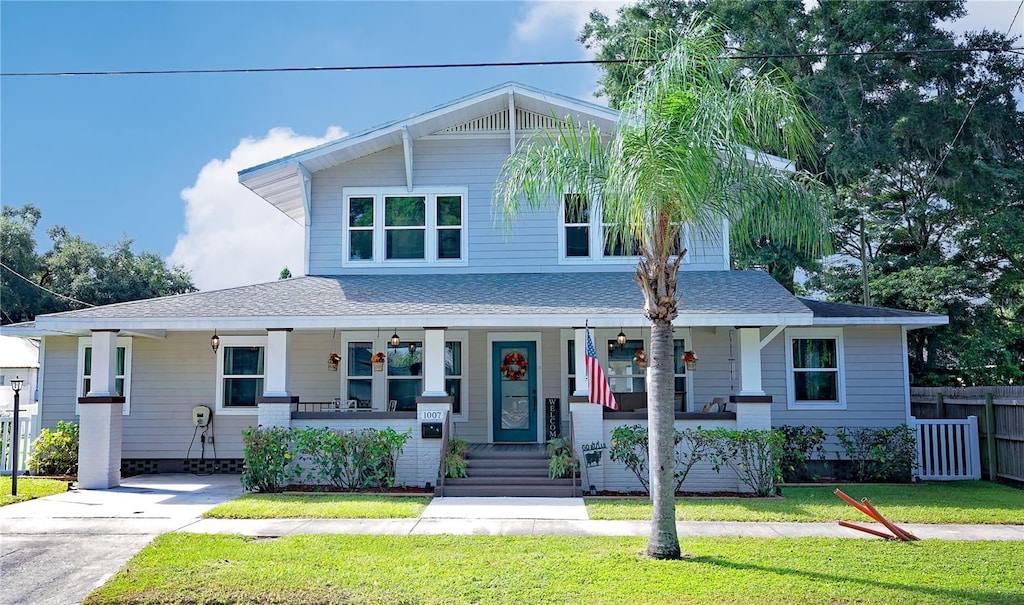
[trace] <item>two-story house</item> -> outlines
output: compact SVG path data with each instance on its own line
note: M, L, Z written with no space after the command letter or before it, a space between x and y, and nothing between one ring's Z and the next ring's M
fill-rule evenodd
M239 469L242 457L241 429L250 426L391 427L414 434L398 462L399 482L422 485L436 481L439 453L435 422L449 420L450 433L475 444L543 444L550 436L574 434L578 449L590 444L586 483L601 489L628 489L628 476L611 462L594 458L616 425L645 421L645 368L637 354L649 342L631 249L606 244L600 208L573 214L559 210L525 214L508 230L492 206L499 169L511 150L540 129L554 129L567 115L612 133L618 115L610 109L517 84L505 84L394 122L242 171L239 182L305 227L305 276L273 282L40 316L19 333L42 337L41 411L43 427L79 415L82 425L80 484L87 488L117 485L120 473ZM796 298L762 271L730 271L727 223L715 234L684 232L686 255L680 278L681 310L676 325L676 411L679 424L760 428L782 425L890 426L909 419L906 330L945 323L946 317L896 310L832 304ZM586 403L585 326L589 326L599 358L622 408L616 412ZM709 473L687 489L722 490L721 478ZM208 406L213 420L194 422L193 407ZM682 363L684 350L697 354L696 367Z

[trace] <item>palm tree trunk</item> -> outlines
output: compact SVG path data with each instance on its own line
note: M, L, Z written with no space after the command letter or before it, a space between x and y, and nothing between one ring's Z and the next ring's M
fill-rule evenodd
M672 322L652 320L651 351L647 373L650 488L653 507L651 531L647 552L648 556L660 559L678 559L681 555L675 520L674 439L674 352Z

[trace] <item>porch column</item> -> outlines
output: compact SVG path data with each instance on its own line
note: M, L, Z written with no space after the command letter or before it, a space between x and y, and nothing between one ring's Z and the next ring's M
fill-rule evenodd
M765 396L762 386L761 359L761 349L760 328L743 327L737 329L739 339L740 355L740 396Z
M281 426L286 427L290 425L291 404L299 399L291 396L288 390L288 368L289 342L292 329L288 328L267 329L268 338L265 361L264 392L257 400L258 408L258 423L264 427Z
M586 328L574 328L574 356L575 378L575 389L571 396L570 401L588 401L590 392L589 385L589 378L586 371Z
M78 483L82 489L107 489L119 486L122 445L123 406L126 398L118 394L116 388L117 330L96 330L92 332L91 353L90 390L85 396L78 399L80 406L80 431Z
M448 397L445 387L445 328L425 328L424 333L423 368L423 397Z

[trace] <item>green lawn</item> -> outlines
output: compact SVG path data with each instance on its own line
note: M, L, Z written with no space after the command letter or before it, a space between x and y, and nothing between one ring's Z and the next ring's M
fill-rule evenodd
M622 604L667 603L748 604L1021 603L1024 592L1024 542L971 542L923 541L910 543L851 539L742 539L708 538L682 540L684 561L654 561L643 556L645 538L503 536L352 536L300 535L268 540L219 535L167 534L156 539L102 587L87 597L85 604L231 603L236 604L418 603L459 604L555 603Z
M11 496L11 476L0 476L0 506L61 493L67 491L67 481L32 477L18 477L18 496Z
M296 518L361 518L374 519L397 518L418 518L430 501L430 497L389 496L383 495L360 494L249 494L220 505L205 513L203 517L231 519Z
M841 485L806 487L783 487L783 498L756 499L748 498L682 498L677 501L676 520L697 521L782 521L801 522L868 521L867 517L834 495L836 487L857 501L866 497L889 521L907 523L1024 524L1024 490L986 482L936 483L918 485ZM586 503L591 519L646 520L651 518L651 504L645 499L588 499Z

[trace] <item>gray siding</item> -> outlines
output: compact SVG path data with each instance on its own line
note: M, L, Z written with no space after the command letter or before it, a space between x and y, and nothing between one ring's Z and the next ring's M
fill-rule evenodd
M352 272L405 273L412 271L441 272L533 272L634 270L635 260L603 261L584 264L558 264L558 216L556 211L524 212L507 234L500 219L494 216L492 204L493 189L501 166L508 154L508 139L446 138L414 141L413 182L416 187L443 186L468 188L468 215L465 222L468 240L468 265L456 267L427 267L420 269L377 267L343 268L342 240L344 199L344 187L395 187L403 190L406 184L403 152L399 146L313 174L309 240L309 275L339 275ZM720 232L708 234L694 233L690 245L690 258L684 270L719 270L724 268Z
M846 402L847 410L788 410L786 389L785 336L781 334L763 350L763 382L765 391L773 396L772 418L774 425L815 425L828 428L840 426L853 427L879 427L894 426L907 421L904 384L906 380L904 365L901 328L897 326L849 326L843 328Z

